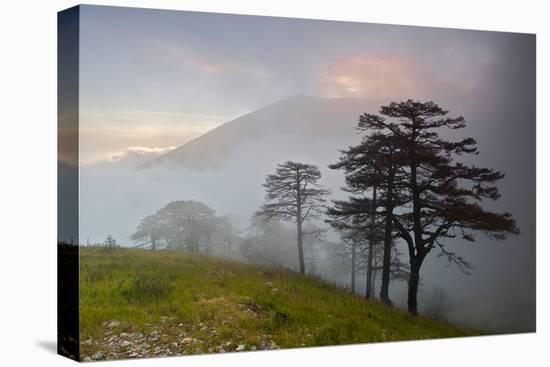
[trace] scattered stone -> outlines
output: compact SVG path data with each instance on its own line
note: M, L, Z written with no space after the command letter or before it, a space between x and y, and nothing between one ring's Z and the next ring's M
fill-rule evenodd
M232 344L232 342L230 341L226 342L225 345L226 347L230 347Z
M186 345L192 343L193 341L193 339L189 337L185 337L187 338L183 338L182 342L181 340L182 344Z
M125 340L119 345L122 347L128 347L133 344L129 341Z
M93 340L92 339L89 339L85 340L82 344L86 346L91 346L93 344Z
M256 346L251 346L250 349L250 351L256 351L257 350Z
M241 344L239 345L238 345L236 349L234 350L238 352L240 351L244 351L245 349L245 345Z
M123 332L119 334L119 337L124 338L132 336L128 333Z
M248 297L246 301L246 306L252 311L256 313L260 313L261 312L261 308L253 299Z
M89 357L85 357L83 360L84 362L88 362L93 360Z
M119 322L121 321L116 320L113 320L109 321L106 325L106 327L111 328L119 327L121 323Z
M273 287L273 283L269 281L265 283L265 285L267 288L271 288Z
M105 356L103 352L99 351L98 352L92 355L91 358L93 360L101 360L105 358Z

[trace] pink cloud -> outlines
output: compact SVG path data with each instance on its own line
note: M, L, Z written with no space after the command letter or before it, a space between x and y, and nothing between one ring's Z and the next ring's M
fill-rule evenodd
M322 75L321 79L330 94L335 94L339 97L346 96L369 98L380 98L401 96L417 94L423 90L422 84L419 80L419 72L413 64L403 59L391 56L361 54L338 58L327 67Z

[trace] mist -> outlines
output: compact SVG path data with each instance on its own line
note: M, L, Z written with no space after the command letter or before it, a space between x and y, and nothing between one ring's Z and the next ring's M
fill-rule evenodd
M491 333L535 331L535 39L534 35L258 17L180 12L169 15L156 11L85 7L82 31L80 166L80 244L102 243L110 234L124 247L137 246L130 238L142 219L176 200L198 200L216 211L216 215L237 215L242 238L252 235L251 220L264 201L265 176L274 172L277 164L290 160L317 165L322 175L319 183L331 191L329 200L346 199L344 173L327 168L340 157L339 151L362 140L355 129L360 113L377 113L381 105L410 98L435 102L455 116L465 116L466 129L440 132L445 139L455 140L472 135L477 141L481 153L473 157L460 157L464 162L505 172L505 178L498 183L502 196L498 201L483 203L484 208L513 214L521 233L499 242L480 235L475 243L450 239L446 245L472 263L472 274L466 275L432 252L421 269L420 312L428 313L436 295L448 297L444 319ZM314 222L327 230L315 275L347 288L350 282L349 268L331 257L328 249L340 242L339 236L321 219ZM396 306L406 308L407 282L391 281L390 296ZM281 265L296 270L296 255L291 243ZM356 294L365 294L365 273L358 272ZM203 25L206 17L211 22L207 30ZM236 249L235 258L245 261ZM404 242L397 246L405 252Z

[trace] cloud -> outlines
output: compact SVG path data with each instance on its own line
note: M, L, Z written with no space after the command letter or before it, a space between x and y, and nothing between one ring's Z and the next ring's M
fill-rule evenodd
M166 147L179 146L232 119L232 116L217 115L200 113L187 113L140 110L134 109L130 110L106 111L100 112L83 110L80 115L81 121L79 133L79 143L80 163L87 164L99 161L109 160L127 151L135 153L142 153L146 151L152 153ZM132 147L141 149L131 150Z
M248 63L244 64L236 62L212 50L202 51L192 47L169 41L155 39L153 40L146 40L144 47L147 51L148 55L155 55L156 60L162 60L176 66L184 66L198 71L204 74L218 74L223 73L228 74L232 73L244 76L259 78L267 78L269 74L264 66Z
M382 98L417 94L422 89L422 84L419 80L419 72L416 66L404 59L393 56L388 56L365 54L358 54L337 59L324 70L321 79L329 93L336 97L361 97L366 98L373 97Z
M86 160L81 160L81 164L86 165L119 167L123 165L130 167L135 167L142 163L145 163L163 154L178 147L175 146L155 147L143 146L132 146L118 151L102 152L92 156L88 156Z

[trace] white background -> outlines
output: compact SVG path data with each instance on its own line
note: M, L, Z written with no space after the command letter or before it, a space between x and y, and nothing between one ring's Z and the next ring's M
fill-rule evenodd
M0 366L70 365L74 362L55 355L56 324L56 12L78 2L45 0L41 1L3 1L0 12L0 168ZM441 366L488 365L492 366L547 365L550 359L548 275L550 267L547 248L549 196L545 188L548 183L547 161L550 157L548 145L549 138L548 88L550 61L550 20L544 8L545 1L440 1L372 1L240 0L141 0L125 1L90 1L86 3L235 13L327 19L537 33L537 273L537 334L347 346L279 351L110 362L103 362L105 366L143 366L147 365L164 366L217 366L223 364L229 366L328 366L348 364L373 365Z

